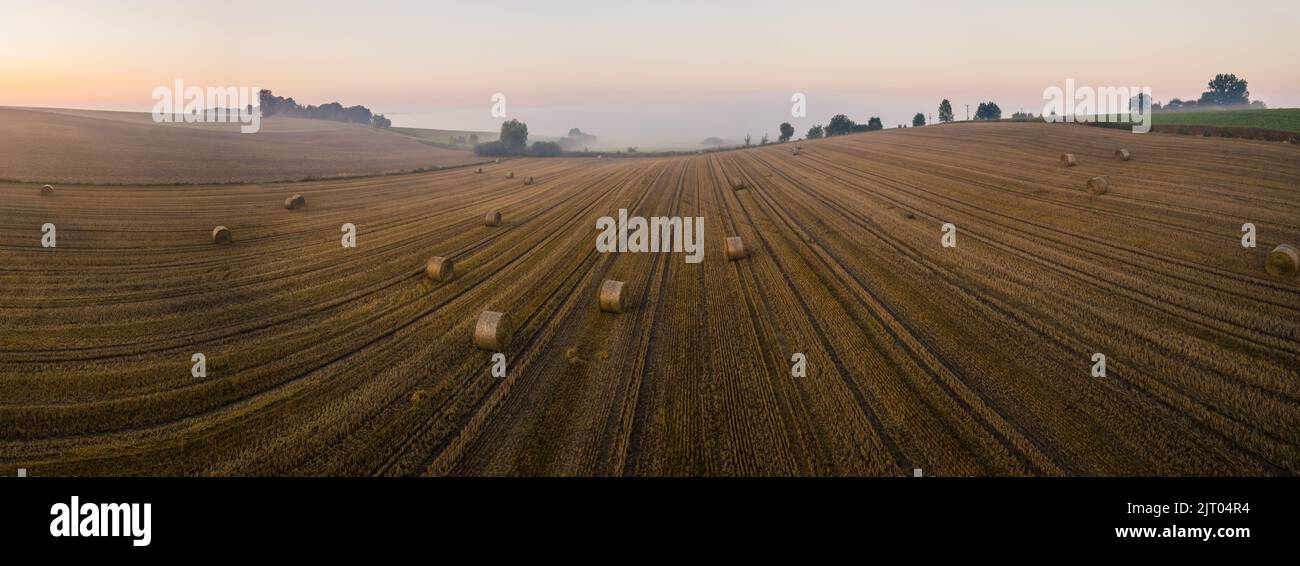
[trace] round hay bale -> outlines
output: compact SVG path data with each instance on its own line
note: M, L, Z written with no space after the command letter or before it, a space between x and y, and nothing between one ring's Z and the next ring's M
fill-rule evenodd
M295 194L286 198L284 202L284 207L288 210L293 210L300 209L305 207L305 197L300 194Z
M217 244L228 244L233 240L233 236L230 230L224 226L216 226L212 231L212 241Z
M1064 167L1072 167L1076 165L1076 160L1073 154L1067 153L1063 153L1060 157L1060 161Z
M1126 149L1118 149L1115 153L1115 158L1120 161L1128 161L1132 158L1130 152Z
M798 147L797 147L793 149L792 154L797 156L798 155L800 154L800 151Z
M426 273L427 277L436 281L450 281L454 276L454 262L449 258L438 256L434 256L427 261L426 268Z
M475 171L475 174L481 174L483 171L482 167L478 167Z
M736 179L733 183L733 189L738 190L747 189L747 184L744 179Z
M514 172L512 171L507 173L506 178L511 179L513 179L515 176Z
M604 312L622 313L625 307L623 291L624 283L620 281L610 280L605 280L599 289L598 300L600 310Z
M727 237L725 240L725 252L726 258L730 261L735 261L747 257L747 253L740 237Z
M508 344L510 336L509 322L506 313L492 311L483 311L477 319L474 331L474 345L482 350L501 351L505 349Z
M502 216L499 211L491 211L485 214L485 226L496 226L500 225Z
M500 163L500 159L498 158L493 160L493 163L498 164Z
M1095 195L1100 195L1104 194L1108 191L1109 187L1108 179L1104 176L1091 177L1087 182L1087 188L1089 192Z
M603 158L603 155L597 155L596 157L598 160Z
M1289 244L1279 244L1268 254L1265 264L1266 269L1269 274L1276 277L1294 278L1300 268L1300 250Z
M55 193L53 185L46 184L40 189L40 194L44 196L51 196Z
M533 184L534 180L533 177L529 176L525 181L525 185L529 185Z

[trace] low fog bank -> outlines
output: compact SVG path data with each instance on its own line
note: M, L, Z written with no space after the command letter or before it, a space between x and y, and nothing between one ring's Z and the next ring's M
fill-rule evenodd
M598 140L590 150L612 151L635 147L642 151L665 149L700 149L705 138L716 137L737 145L749 134L756 145L766 133L773 142L779 137L778 125L790 121L799 139L814 125L825 125L833 115L843 113L856 122L865 123L870 117L879 116L887 129L910 123L917 112L927 113L927 120L937 118L937 107L944 94L925 99L916 97L851 95L832 93L806 93L806 117L792 117L792 92L724 96L635 99L584 104L529 105L529 101L508 99L506 118L495 118L490 115L490 104L487 100L480 106L404 112L386 112L395 126L478 131L496 131L503 120L515 118L528 124L531 139L552 139L564 136L572 127L597 136ZM969 101L973 111L979 100L973 97L949 94L957 119L965 118L965 104ZM1006 117L1021 108L1014 100L997 100ZM1038 114L1041 110L1041 101L1030 98L1024 110Z

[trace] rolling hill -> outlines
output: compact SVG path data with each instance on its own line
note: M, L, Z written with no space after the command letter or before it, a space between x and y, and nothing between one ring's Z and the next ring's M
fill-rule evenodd
M0 179L44 183L137 184L258 182L375 174L465 164L481 160L469 152L429 146L397 134L362 125L316 120L276 117L263 120L258 134L240 134L237 124L155 124L149 113L48 109L0 108Z

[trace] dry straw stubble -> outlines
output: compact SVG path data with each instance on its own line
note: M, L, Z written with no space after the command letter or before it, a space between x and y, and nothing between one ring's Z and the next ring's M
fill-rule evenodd
M486 189L523 194L466 199L460 174L377 177L360 182L312 181L290 187L313 193L313 210L286 217L250 186L59 189L53 198L27 192L0 217L0 234L26 232L49 220L51 210L105 232L91 267L104 284L50 284L86 259L22 244L0 252L43 270L6 270L0 320L25 320L24 347L0 356L0 375L17 367L33 373L0 406L0 426L10 453L43 454L38 470L64 475L157 473L372 475L541 473L602 441L611 408L635 401L644 419L625 408L623 434L642 439L614 463L592 454L593 467L679 475L706 466L721 473L888 475L940 461L960 472L1014 475L1085 469L1121 475L1142 466L1185 475L1300 473L1300 447L1295 442L1287 366L1300 325L1293 299L1300 282L1264 272L1265 257L1278 243L1300 244L1283 230L1231 263L1196 261L1205 238L1197 215L1170 211L1219 209L1273 228L1300 215L1300 202L1279 198L1278 178L1300 175L1295 146L1182 136L1130 136L1133 155L1160 155L1160 170L1121 175L1119 194L1085 200L1075 184L1129 165L1113 161L1115 134L1102 129L1010 123L899 132L899 143L868 135L815 142L835 149L812 162L737 152L665 160L619 158L593 166L572 158L545 162L563 190L535 192L484 181ZM763 233L762 253L723 267L714 238L701 268L674 256L618 256L602 276L587 209L618 185L609 205L644 203L645 211L730 211L737 224L715 221L707 237ZM798 387L752 387L754 376L791 358L793 343L841 353L828 371L885 379L864 398L849 387L822 387L804 397ZM215 379L177 381L152 369L187 363L191 351L139 347L191 332L197 319L211 325L233 365ZM519 353L529 330L528 359L511 362L517 381L497 382L472 337L478 309L510 312L511 341L502 354ZM346 257L348 280L322 288L322 268L338 265L337 222L384 226L385 247ZM997 235L995 245L962 247L959 264L927 261L948 205L959 207L964 231ZM481 258L504 278L463 263L451 282L400 283L432 251ZM475 231L455 221L456 209L503 206L540 229ZM209 243L218 271L205 270L196 228L222 217L240 221L243 250ZM952 440L896 436L897 459L861 412L874 403L884 430L952 426ZM591 294L569 303L570 292L592 293L614 276L625 276L625 313L590 312ZM1102 159L1073 167L1015 164L1045 143ZM1100 388L1075 344L1106 344L1107 359L1127 362ZM826 419L824 433L803 435L800 422L753 409L801 404ZM735 178L761 179L780 168L768 200L725 192ZM189 424L223 431L179 461L174 457ZM264 313L287 305L309 320L250 332ZM722 423L715 446L690 433L705 409ZM956 286L971 272L985 278L961 292L926 297L931 277ZM190 218L165 218L198 189L214 197ZM307 359L340 360L312 370L328 387L294 387ZM941 154L952 168L881 167ZM1025 186L1076 190L1042 199L1021 199ZM315 240L287 265L282 245L299 237ZM1058 414L1060 391L1082 395L1069 415ZM874 213L885 228L862 237L863 215ZM990 153L1004 153L997 183L987 177ZM400 408L416 389L428 392L417 412ZM308 223L297 236L275 229L296 219ZM881 453L880 459L843 457L860 447ZM329 202L350 211L312 220ZM763 458L717 458L718 451L735 449ZM121 301L122 289L140 289L146 301ZM1115 209L1128 190L1145 204ZM886 196L894 211L860 199L868 195ZM430 224L411 210L453 216ZM919 393L899 383L930 383L944 382ZM111 357L103 363L83 361L85 350ZM1148 253L1132 273L1133 245ZM851 171L869 171L881 182L856 180ZM1187 347L1210 364L1186 363ZM1043 355L1018 356L1010 341ZM1126 220L1095 227L1117 210ZM593 378L614 372L620 388ZM1238 222L1209 228L1235 235ZM411 331L383 337L409 319ZM1013 402L1025 410L986 412ZM127 325L86 324L116 317ZM373 414L392 426L366 426ZM1164 393L1173 375L1180 394ZM1244 349L1239 335L1260 338ZM662 263L651 279L638 273ZM1250 172L1233 164L1266 164Z

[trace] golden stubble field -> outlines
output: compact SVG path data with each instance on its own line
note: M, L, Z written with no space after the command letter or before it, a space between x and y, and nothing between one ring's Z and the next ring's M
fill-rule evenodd
M1262 258L1277 242L1300 242L1300 151L1284 144L1127 133L1077 125L975 124L896 130L805 143L799 156L788 145L665 159L532 159L420 174L288 184L158 187L58 187L55 196L40 197L38 185L0 183L0 469L28 468L30 475L414 475L425 474L702 475L909 475L915 467L930 475L1287 475L1300 469L1300 282L1267 276ZM705 217L705 262L687 265L682 254L601 254L594 251L595 221L623 207L635 214ZM516 326L505 379L489 375L490 353L472 347L471 328L482 310L507 311ZM604 279L627 281L630 307L623 314L600 313L595 297ZM457 278L436 283L423 275L429 256L454 258ZM728 263L722 240L742 236L751 257ZM224 247L209 243L213 225L229 226L235 241ZM1259 248L1241 248L1242 223L1259 226ZM796 351L808 357L807 377L790 377L790 358ZM42 249L40 226L57 224L58 248ZM1110 193L1088 195L1087 178L1109 175ZM940 247L940 225L958 226L957 248ZM355 250L339 245L343 222L359 228ZM207 355L208 377L191 378L191 355ZM288 212L281 203L292 192L306 195L307 208ZM1094 352L1107 355L1107 377L1090 375ZM484 227L485 211L502 210L502 226ZM1079 160L1067 170L1057 160L1066 150ZM1132 162L1112 159L1120 146L1132 150Z
M240 134L238 123L156 124L149 113L54 109L0 108L0 179L44 183L145 184L258 182L347 176L404 171L464 164L483 160L471 152L434 147L365 125L282 117L263 119L258 134Z

